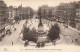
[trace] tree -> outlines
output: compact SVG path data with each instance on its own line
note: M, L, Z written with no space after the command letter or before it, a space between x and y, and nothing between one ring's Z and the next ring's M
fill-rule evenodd
M30 38L29 36L30 40L31 41L32 41L36 43L37 42L37 38L38 36L35 28L33 28L29 33Z
M60 29L58 25L59 24L53 24L55 25L50 27L52 28L49 30L48 36L51 41L52 41L56 39L61 37L59 37Z
M29 39L28 37L29 35L29 30L30 32L29 28L28 28L25 26L23 26L23 32L22 30L24 40Z
M31 30L28 28L24 26L23 35L24 40L32 41L36 43L37 41L37 35L35 30Z

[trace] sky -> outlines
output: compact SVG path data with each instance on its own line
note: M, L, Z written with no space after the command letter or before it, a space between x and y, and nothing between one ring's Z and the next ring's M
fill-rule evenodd
M23 7L25 7L29 6L34 9L37 10L39 6L43 5L54 6L52 7L60 5L58 4L60 3L67 3L76 1L80 1L78 0L4 0L4 1L7 5L8 6L13 5L11 6L16 6L16 7L22 4Z

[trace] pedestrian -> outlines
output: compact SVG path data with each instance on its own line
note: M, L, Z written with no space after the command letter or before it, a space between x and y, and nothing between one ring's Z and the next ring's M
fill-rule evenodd
M26 39L24 46L25 46L29 45L29 41L27 40Z
M38 42L36 47L40 47L40 43Z
M53 43L52 43L55 47L56 41L57 40L53 40Z
M13 46L13 41L12 44Z
M72 42L73 44L73 39Z
M78 39L75 39L75 42L78 42Z
M16 31L16 28L14 28L14 31Z
M14 24L13 27L14 29Z
M41 45L41 47L44 47L45 46L45 42L42 42Z

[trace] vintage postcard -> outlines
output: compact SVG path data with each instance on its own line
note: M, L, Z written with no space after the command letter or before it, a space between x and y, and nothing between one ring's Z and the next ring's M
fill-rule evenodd
M80 1L78 0L0 0L0 52L80 52Z

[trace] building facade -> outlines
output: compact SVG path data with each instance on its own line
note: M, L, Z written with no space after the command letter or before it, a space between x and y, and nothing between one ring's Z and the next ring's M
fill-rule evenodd
M79 31L80 29L80 2L75 3L77 4L76 13L76 18L75 19L76 23L76 27Z
M9 6L8 9L8 13L7 11L8 15L9 18L7 18L11 21L12 21L16 18L19 18L19 20L28 18L29 17L33 16L33 9L29 7L22 7L22 5L21 5L17 7L13 6L15 7L11 6Z
M22 17L25 18L29 18L33 16L33 9L29 7L22 7Z
M6 11L7 13L7 7L3 0L0 0L0 40L3 38L1 37L5 35L5 26L9 25L7 23L7 19L8 19L6 15L7 15Z
M54 7L51 7L47 5L41 5L43 6L39 7L38 12L38 16L43 17L41 18L52 19L53 20L54 19L55 11Z
M7 18L6 17L7 6L6 5L4 2L5 1L0 0L0 24L2 21L2 23L6 21Z
M65 24L69 25L73 27L75 27L75 22L76 12L76 8L74 3L60 3L60 4L57 8L57 13L56 11L57 15L56 16L60 19L58 20L63 20Z
M16 14L17 8L13 7L14 6L9 6L8 9L7 13L8 11L8 18L10 22L13 21L17 13Z

